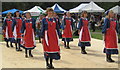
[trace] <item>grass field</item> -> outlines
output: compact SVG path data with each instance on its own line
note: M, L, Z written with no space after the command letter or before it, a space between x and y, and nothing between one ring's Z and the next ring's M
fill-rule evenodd
M1 42L3 37L1 33L0 36L0 42Z
M101 32L103 32L101 30L97 30L94 32L91 31L93 30L90 30L91 34L92 39L93 38L102 40L102 36L103 36ZM120 33L118 36L119 40L120 38Z
M91 37L93 38L102 40L103 38L102 39L102 34L98 33L91 33Z
M97 28L95 32L92 32L92 30L90 30L91 34L92 39L93 38L102 40L103 39L102 36L102 30L99 29L99 31Z
M90 29L91 33L91 37L96 39L103 40L103 36L101 32L101 30L97 30L94 32L93 33ZM120 33L118 36L118 39L120 39Z
M95 30L95 32L100 32L101 34L102 30L98 29L100 30ZM89 31L92 32L92 30Z
M90 31L92 39L93 38L102 40L102 35L101 30L97 30L94 32L93 33L91 29ZM79 38L79 36L73 36L73 38Z

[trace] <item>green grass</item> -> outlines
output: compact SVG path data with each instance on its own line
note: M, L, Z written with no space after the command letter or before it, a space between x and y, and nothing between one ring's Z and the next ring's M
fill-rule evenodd
M100 30L95 30L95 32L100 32L101 34L102 30L98 29ZM92 32L92 30L89 31Z
M40 38L36 37L35 36L35 40L38 40Z
M93 33L91 29L90 31L91 33L91 37L97 39L102 40L103 39L102 36L102 30L100 29L96 29L95 33L94 31Z
M119 40L120 38L120 33L118 36Z
M73 38L79 38L79 36L73 36Z
M95 33L91 32L91 37L97 39L102 40L102 34L100 33ZM79 36L73 36L73 38L79 38Z
M98 33L91 33L91 37L93 38L102 40L103 38L102 39L102 34Z
M3 37L1 33L0 36L0 42L1 42Z
M91 29L90 32L91 30L91 37L93 38L102 40L102 37L101 30L97 30L94 32L93 33ZM73 36L73 38L79 38L79 36ZM38 40L37 36L35 39ZM60 37L60 39L61 39L61 38Z

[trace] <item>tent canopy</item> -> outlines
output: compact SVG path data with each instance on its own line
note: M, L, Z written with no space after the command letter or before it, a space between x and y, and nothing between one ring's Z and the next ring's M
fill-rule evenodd
M62 8L56 3L57 4L54 4L51 8L55 11L53 12L59 13L63 13L67 11Z
M80 10L81 11L94 12L104 12L105 10L104 9L100 7L92 1L91 2Z
M89 4L87 3L83 3L78 6L74 8L69 10L70 13L78 13L80 9L86 6L87 5Z
M18 12L23 13L23 11L16 9L12 9L2 12L2 14L6 14L10 12L13 14L17 11L20 11Z
M120 14L120 5L119 7L118 5L114 7L109 10L113 10L114 13L119 14Z
M41 14L45 12L42 8L38 6L35 6L29 10L25 11L24 12L24 13L29 12L30 12L32 16L39 16Z

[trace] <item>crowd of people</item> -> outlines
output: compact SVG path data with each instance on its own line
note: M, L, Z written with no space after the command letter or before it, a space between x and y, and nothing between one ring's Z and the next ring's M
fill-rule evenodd
M83 54L87 54L86 49L86 47L91 46L90 40L91 42L91 37L89 27L89 23L93 23L92 28L94 33L95 29L94 28L95 21L96 21L94 16L92 14L91 19L91 21L88 21L87 16L88 18L88 14L87 11L83 11L77 21L73 18L69 12L67 12L63 15L62 19L59 19L58 15L56 14L52 8L47 8L46 10L46 14L48 15L41 14L38 19L33 19L30 13L31 12L26 12L26 13L21 15L18 11L14 12L14 18L11 13L9 13L7 14L2 27L4 39L8 48L13 47L13 43L15 43L16 51L22 51L21 47L25 49L25 56L26 58L31 57L33 57L32 51L36 46L35 37L36 35L39 39L39 41L42 45L44 50L44 56L46 63L46 68L49 69L54 69L53 62L54 58L55 60L59 60L61 58L60 53L59 38L62 38L62 40L64 43L64 48L66 49L70 49L70 47L69 43L74 40L73 37L73 31L74 29L78 30L79 39L78 40L78 46L82 47L81 48L81 53ZM118 24L117 24L115 19L114 18L114 12L111 10L110 10L105 13L106 15L104 19L104 23L103 26L102 31L104 38L105 44L104 53L106 53L106 61L109 62L115 62L111 57L112 54L118 54L117 36L118 28ZM10 46L9 44L10 41ZM29 52L29 57L28 55Z

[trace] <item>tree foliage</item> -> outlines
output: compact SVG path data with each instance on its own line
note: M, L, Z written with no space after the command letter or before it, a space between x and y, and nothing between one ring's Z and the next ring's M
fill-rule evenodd
M2 11L3 11L15 8L23 11L30 9L35 6L39 6L43 8L44 10L48 7L50 7L54 5L54 4L58 2L7 2L3 2L2 5ZM79 4L84 3L89 3L87 2L59 2L58 3L60 6L61 6L61 7L67 10L71 9L78 6ZM120 7L120 2L94 2L96 3L101 7L105 9L106 10L107 10L117 5L119 5Z

